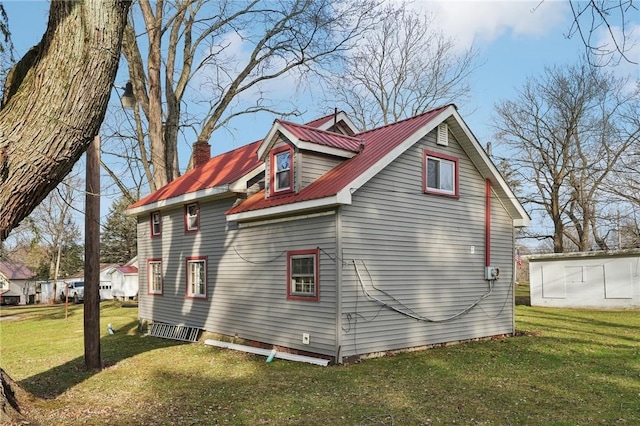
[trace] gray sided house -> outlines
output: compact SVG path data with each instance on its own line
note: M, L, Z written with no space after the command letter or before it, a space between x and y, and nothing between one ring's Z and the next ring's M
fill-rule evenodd
M139 312L140 320L196 327L217 333L322 356L340 364L348 359L391 351L514 333L514 230L527 224L530 219L452 104L374 130L358 133L343 112L302 125L276 120L264 139L210 159L207 146L199 141L194 147L194 170L129 207L128 213L137 216L140 289Z
M601 308L640 308L640 249L532 255L528 256L530 275L530 293L532 306Z

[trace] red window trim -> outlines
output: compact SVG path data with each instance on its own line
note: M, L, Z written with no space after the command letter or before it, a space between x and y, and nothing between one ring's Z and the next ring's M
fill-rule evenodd
M459 199L459 159L456 157L425 149L423 155L423 192L426 194L430 194ZM450 161L454 163L454 194L431 189L427 187L428 171L427 169L428 165L428 157L432 157L438 159Z
M162 277L162 285L161 290L158 294L158 292L152 292L151 289L151 282L150 265L152 262L155 263L159 263L162 271L162 259L160 258L148 258L147 261L147 294L150 296L163 296L164 290L164 277Z
M162 232L162 216L160 211L155 211L150 213L150 221L151 233L151 237L154 238L161 236ZM153 220L154 214L157 214L159 218L159 229L158 233L154 233L154 224Z
M294 165L294 154L293 150L290 146L286 145L272 150L270 154L270 196L274 196L278 195L287 194L294 192ZM274 160L275 156L286 151L290 151L290 186L288 189L278 190L275 189L275 185L276 179L275 180L276 169Z
M202 300L208 300L208 281L209 277L208 268L208 256L194 256L190 257L185 257L185 296L187 299ZM205 289L204 287L205 292L204 296L190 295L189 290L189 261L200 261L204 259L205 273Z
M200 210L198 201L193 203L191 203L185 204L184 209L184 229L185 233L195 233L199 232L200 228ZM188 207L194 205L196 206L197 215L196 218L196 229L189 229L188 226Z
M287 288L287 300L314 302L319 302L319 294L320 296L319 287L320 282L319 279L319 250L317 249L293 250L287 252L287 278L286 282ZM315 296L300 296L291 294L291 259L293 256L304 255L310 255L310 254L314 255L315 269Z

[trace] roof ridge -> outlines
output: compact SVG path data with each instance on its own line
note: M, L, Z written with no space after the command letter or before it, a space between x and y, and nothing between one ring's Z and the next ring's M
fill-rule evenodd
M341 137L355 141L359 142L363 142L364 139L353 136L346 135L342 133L325 130L303 124L288 121L279 119L274 120L280 124L291 125L302 128L312 131L330 135L335 136Z
M305 125L309 125L311 123L322 121L338 115L338 114L343 113L346 115L346 112L343 110L337 110L337 112L335 111L325 115L312 120L306 123L305 124Z
M229 154L239 150L243 150L247 149L252 145L263 141L263 139L259 139L259 140L254 141L235 148L228 151L223 152L211 157L209 160L213 159L220 156Z
M358 133L353 137L357 136L362 135L376 131L386 128L402 124L408 121L413 120L420 118L425 115L430 114L436 111L443 110L452 105L456 109L455 104L451 103L450 104L446 104L439 107L433 108L411 117L406 118L395 122L384 125Z

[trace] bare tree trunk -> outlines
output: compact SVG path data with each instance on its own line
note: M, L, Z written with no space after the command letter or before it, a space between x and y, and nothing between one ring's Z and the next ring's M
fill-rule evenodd
M20 223L68 173L97 133L103 120L119 60L122 35L130 4L130 0L81 0L67 1L53 0L50 6L48 27L41 42L31 50L12 70L7 78L3 102L0 111L0 239L5 239L10 231Z
M36 399L33 395L24 390L9 377L1 367L0 369L0 424L5 425L35 425L37 424L27 419L25 408Z

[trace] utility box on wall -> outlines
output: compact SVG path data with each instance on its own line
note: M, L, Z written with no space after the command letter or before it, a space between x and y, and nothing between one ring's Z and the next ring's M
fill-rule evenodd
M531 306L609 308L619 308L640 307L640 249L625 250L531 255L525 257L529 260L530 280Z

